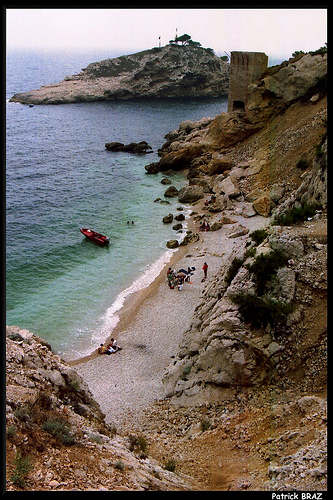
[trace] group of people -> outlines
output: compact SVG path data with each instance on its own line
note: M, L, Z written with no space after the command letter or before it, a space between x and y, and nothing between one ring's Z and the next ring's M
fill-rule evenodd
M188 266L188 270L182 269L179 270L178 273L170 268L168 269L167 276L168 285L170 289L178 288L179 292L180 291L184 288L183 287L184 282L191 282L191 277L193 274L194 269L195 271L195 267L190 268Z
M106 344L107 345L101 344L100 345L100 346L97 350L99 354L108 354L108 355L116 352L122 350L122 349L119 345L118 347L117 341L113 338L112 337L110 343Z
M204 221L200 223L199 227L199 231L209 231L210 229L210 225L208 221Z

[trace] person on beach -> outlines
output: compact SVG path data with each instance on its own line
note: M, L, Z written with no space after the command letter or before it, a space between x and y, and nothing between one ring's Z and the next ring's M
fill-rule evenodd
M207 275L208 265L205 261L204 264L202 268L204 272L204 279L208 278L207 277Z
M168 285L170 289L174 289L173 282L174 277L173 272L171 268L169 268L167 275Z
M109 345L108 346L108 353L110 354L121 350L122 348L118 346L117 342L118 341L113 338L111 338L111 341Z
M108 350L108 347L103 345L104 344L100 344L100 346L97 350L99 354L106 354Z
M100 346L97 350L99 354L111 354L121 350L123 349L119 346L118 347L117 341L113 338L111 338L111 340L109 344L108 345L100 344Z

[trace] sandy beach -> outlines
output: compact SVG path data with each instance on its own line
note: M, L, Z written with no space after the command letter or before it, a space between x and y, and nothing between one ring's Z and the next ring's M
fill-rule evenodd
M220 230L209 232L200 232L200 240L178 249L156 279L145 289L131 295L127 298L119 315L119 322L110 334L123 349L119 352L109 355L94 354L71 363L86 381L94 397L106 415L106 421L115 425L117 429L124 430L134 419L137 424L140 420L140 410L145 408L153 401L164 397L162 379L166 368L177 354L179 344L185 331L189 328L194 310L202 298L205 288L219 271L227 266L245 244L246 236L229 237L240 224L248 228L250 232L268 224L268 219L257 215L247 219L232 212L227 214L238 222L222 226ZM177 271L182 268L196 267L190 283L184 283L183 290L169 289L166 277L169 266ZM202 268L205 261L209 264L207 279L202 281L204 274ZM198 224L194 225L192 220L188 227L197 232ZM202 205L193 207L199 213Z

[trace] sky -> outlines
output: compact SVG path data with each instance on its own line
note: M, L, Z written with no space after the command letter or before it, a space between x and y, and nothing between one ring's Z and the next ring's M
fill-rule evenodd
M308 52L324 46L327 41L327 12L326 8L268 9L44 9L8 9L6 11L6 49L16 48L24 49L82 51L89 50L108 50L118 56L132 53L166 44L177 35L189 34L194 41L200 42L203 47L211 47L218 56L235 51L252 51L265 52L269 57L287 59L296 51L301 50Z

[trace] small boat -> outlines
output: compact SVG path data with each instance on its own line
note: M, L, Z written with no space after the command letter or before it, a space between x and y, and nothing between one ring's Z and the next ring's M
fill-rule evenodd
M88 239L96 243L101 246L105 246L109 244L109 238L106 236L91 230L87 228L81 228L80 230L83 235Z

